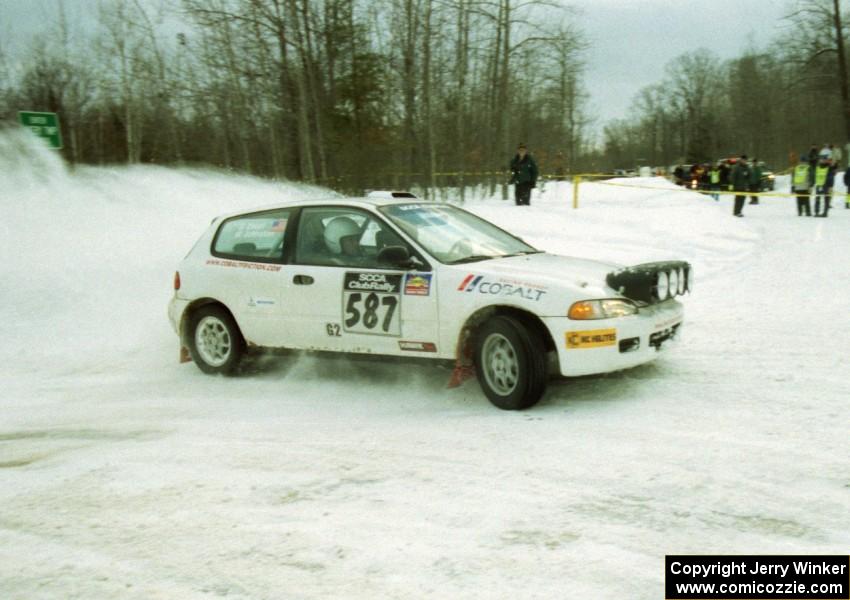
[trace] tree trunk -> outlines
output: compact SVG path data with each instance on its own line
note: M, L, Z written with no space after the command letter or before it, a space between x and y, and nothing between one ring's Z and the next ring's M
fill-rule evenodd
M404 104L403 131L403 143L406 148L407 160L405 165L411 178L416 171L418 158L415 129L415 112L416 90L415 64L416 44L416 35L418 27L417 13L412 0L404 0L405 35L403 53L403 82Z
M511 147L509 123L510 123L510 108L509 104L510 32L511 25L510 14L511 9L510 4L510 0L503 0L504 4L504 27L502 57L501 78L499 88L500 121L501 139L499 139L499 152L506 152ZM503 178L502 189L502 199L507 201L508 195L508 187L506 178Z
M319 174L322 182L327 182L328 176L326 154L324 143L323 122L323 105L319 96L319 86L312 44L312 36L310 30L308 0L303 0L301 9L304 31L304 51L302 63L307 76L306 83L308 87L315 120L316 134L316 145L319 162Z
M497 147L501 143L500 126L502 119L498 98L499 86L499 70L503 32L502 28L504 3L500 0L498 7L498 15L496 19L496 34L491 61L489 66L490 76L488 95L488 106L490 110L489 119L490 127L487 128L485 138L486 154L489 170L497 164L496 170L500 172L506 169L502 155L503 149ZM488 195L494 195L497 183L494 175L489 178Z
M848 74L843 33L843 27L840 9L840 4L839 0L833 0L833 23L835 31L836 46L838 57L838 70L845 135L845 142L850 141L850 87L848 87Z
M305 54L304 42L300 26L298 22L298 7L295 0L288 0L288 4L296 38L296 49L302 60L302 67L295 73L295 78L298 96L297 108L302 173L304 178L311 182L315 181L315 170L312 153L312 138L310 127L308 110L309 100L307 80L308 76L303 58Z
M469 16L466 5L467 0L458 0L458 10L456 52L457 97L455 119L456 144L458 153L455 166L460 173L458 180L460 191L460 202L465 203L466 140L465 132L466 112L466 80L468 60L469 26Z
M423 102L425 114L425 140L428 153L428 171L427 175L428 187L432 196L436 191L435 168L436 157L433 130L433 122L431 96L431 29L433 0L425 0L426 4L424 19L423 40Z

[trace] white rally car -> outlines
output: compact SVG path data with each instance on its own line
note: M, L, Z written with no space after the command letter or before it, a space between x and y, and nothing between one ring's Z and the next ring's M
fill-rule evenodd
M654 359L682 325L683 307L674 297L691 290L691 267L683 261L643 264L632 268L545 253L482 219L453 205L385 195L359 199L293 202L215 219L178 268L168 315L181 341L181 359L192 360L206 373L233 373L248 350L280 348L421 357L455 361L451 386L474 374L491 402L502 409L524 409L536 403L544 391L549 375L575 376L608 372L632 367Z

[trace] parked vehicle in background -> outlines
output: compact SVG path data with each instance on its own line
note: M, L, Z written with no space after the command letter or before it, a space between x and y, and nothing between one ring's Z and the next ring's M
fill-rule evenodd
M764 165L764 163L760 163L762 167L762 176L760 182L760 191L773 191L775 188L775 180L776 176L774 172Z
M673 170L673 179L675 184L690 188L691 184L691 172L694 165L692 164L679 164Z

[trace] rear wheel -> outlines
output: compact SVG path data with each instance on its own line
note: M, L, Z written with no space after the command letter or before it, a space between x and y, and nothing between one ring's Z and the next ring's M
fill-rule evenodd
M475 350L475 362L477 377L484 393L496 407L506 410L520 410L528 408L537 403L545 390L547 378L546 367L546 353L543 341L539 333L516 319L505 316L499 316L491 319L482 325L476 335Z
M238 327L231 315L222 306L203 306L193 313L190 321L188 335L188 344L190 353L194 361L203 372L211 374L230 374L234 373L240 362L244 353L245 344Z

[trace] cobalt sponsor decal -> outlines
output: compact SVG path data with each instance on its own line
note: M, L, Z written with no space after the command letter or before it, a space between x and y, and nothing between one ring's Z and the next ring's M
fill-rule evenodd
M578 331L566 332L566 345L567 349L575 349L601 347L614 345L617 341L617 336L616 329L599 329L601 330Z
M345 273L344 288L345 291L372 291L376 292L398 294L401 287L401 274L396 274L374 273L352 272Z
M409 273L405 275L404 290L404 295L411 295L428 296L430 292L431 278L433 274L427 273Z
M469 274L461 283L456 290L469 293L477 292L481 294L497 295L507 297L520 297L527 300L539 301L546 291L543 287L534 284L505 279L500 279L497 281L489 280L482 275Z
M434 343L426 342L404 341L398 341L400 350L405 351L432 352L436 352L437 348Z

